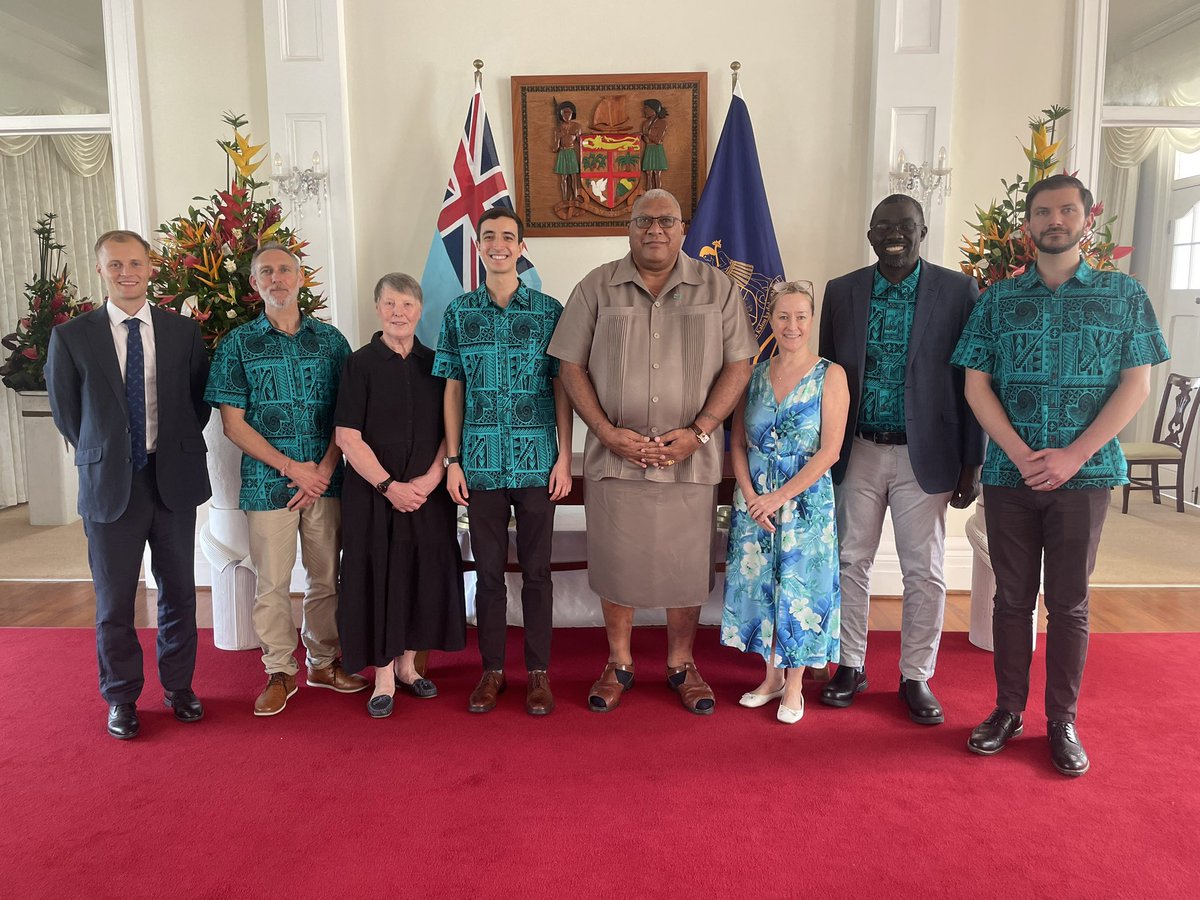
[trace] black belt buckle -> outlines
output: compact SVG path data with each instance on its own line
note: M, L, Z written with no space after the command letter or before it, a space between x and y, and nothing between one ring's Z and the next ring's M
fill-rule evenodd
M859 436L867 440L880 445L907 445L907 437L906 432L882 432L860 431Z

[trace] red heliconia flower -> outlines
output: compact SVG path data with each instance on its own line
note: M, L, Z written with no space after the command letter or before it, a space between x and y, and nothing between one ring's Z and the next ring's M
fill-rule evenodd
M58 294L51 300L51 310L54 311L61 309L65 302L62 294Z
M1091 209L1090 213L1092 217L1098 217L1104 213L1104 205L1102 201L1095 203Z
M37 360L38 356L38 350L34 347L27 347L21 351L23 356L31 360Z
M92 311L95 307L93 303L89 302L85 302L79 305L79 309L80 313Z
M200 259L194 255L188 253L182 260L182 265L188 269L193 268L200 263Z
M34 312L40 312L42 301L41 297L37 296L32 300L31 307Z
M63 312L59 312L54 316L53 321L53 325L58 325L62 324L70 319L69 315Z

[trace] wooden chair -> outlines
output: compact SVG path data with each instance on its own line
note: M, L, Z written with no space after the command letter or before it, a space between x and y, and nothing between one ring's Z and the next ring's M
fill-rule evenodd
M1170 373L1165 386L1155 427L1153 441L1122 444L1122 449L1127 460L1127 476L1131 482L1123 487L1122 514L1127 513L1130 491L1152 490L1154 504L1161 504L1159 466L1172 464L1176 469L1175 495L1177 512L1184 512L1184 478L1188 446L1200 406L1196 401L1200 388L1200 376L1191 377ZM1149 476L1133 477L1134 466L1149 466ZM1174 411L1167 420L1168 407Z

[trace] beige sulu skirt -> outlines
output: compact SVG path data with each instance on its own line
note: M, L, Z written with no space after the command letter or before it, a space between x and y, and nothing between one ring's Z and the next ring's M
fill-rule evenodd
M636 608L670 608L702 606L715 584L714 559L715 514L717 490L715 484L669 483L609 478L586 483L585 504L586 515L589 585L598 595L619 605Z

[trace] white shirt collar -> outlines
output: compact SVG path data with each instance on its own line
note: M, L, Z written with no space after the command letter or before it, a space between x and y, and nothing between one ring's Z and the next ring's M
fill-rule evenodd
M106 302L106 309L111 323L114 328L120 326L129 318L135 318L147 325L152 326L151 309L151 303L147 300L138 311L138 312L131 317L116 305L110 301Z

